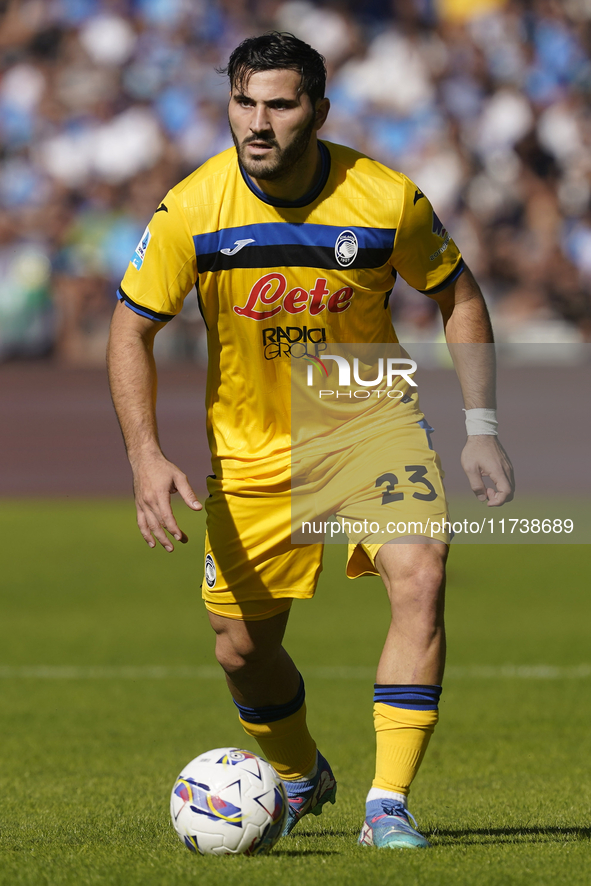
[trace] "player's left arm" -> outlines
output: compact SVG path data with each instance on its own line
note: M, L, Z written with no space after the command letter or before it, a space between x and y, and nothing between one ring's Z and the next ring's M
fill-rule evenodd
M465 409L496 409L496 369L493 332L487 308L481 290L469 269L465 267L463 272L450 286L431 296L438 303L442 316L446 338L461 386ZM468 434L467 441L462 453L461 462L474 493L480 501L487 502L488 506L499 506L513 499L515 485L512 463L495 433L485 434ZM494 489L486 486L484 482L486 476L494 483Z
M446 336L461 386L466 410L477 409L495 410L496 406L495 387L495 360L492 328L483 296L472 274L465 265L458 249L424 193L409 179L402 175L402 199L391 262L396 271L414 288L436 301L441 310ZM513 498L514 485L512 465L496 435L496 420L489 413L474 425L475 416L468 416L468 439L462 454L462 464L476 496L490 506L498 506ZM486 476L495 484L495 489L487 488L484 482Z

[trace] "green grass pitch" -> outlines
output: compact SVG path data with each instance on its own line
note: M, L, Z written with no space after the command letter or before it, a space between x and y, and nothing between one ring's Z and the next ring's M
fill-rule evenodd
M306 677L310 726L339 779L338 803L319 818L310 816L265 859L195 857L180 844L169 823L169 793L178 770L196 754L216 745L252 745L242 731L213 659L213 641L200 600L202 517L176 506L181 524L192 535L190 544L171 555L147 549L135 528L132 502L1 502L0 507L2 605L0 668L0 884L151 886L185 884L259 886L325 884L395 884L399 886L591 883L591 731L588 717L591 689L589 558L587 546L463 546L451 551L448 591L449 670L444 685L440 723L411 795L411 808L434 848L423 852L359 849L355 843L373 767L372 672L387 625L387 605L379 580L345 580L343 548L330 547L316 600L295 604L286 644Z

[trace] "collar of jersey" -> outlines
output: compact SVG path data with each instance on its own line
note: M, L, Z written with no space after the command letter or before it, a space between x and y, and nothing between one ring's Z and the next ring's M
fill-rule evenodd
M273 206L285 208L298 208L312 203L319 195L325 186L330 172L331 163L331 159L329 151L325 145L319 141L318 145L321 157L321 172L318 180L313 188L296 201L289 201L278 198L274 198L266 194L256 186L239 162L239 167L243 178L247 186L255 195L258 198L265 203Z

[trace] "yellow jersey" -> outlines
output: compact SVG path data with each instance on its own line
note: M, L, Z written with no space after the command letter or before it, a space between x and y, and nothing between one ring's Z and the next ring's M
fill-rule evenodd
M320 177L311 192L294 202L271 198L259 189L240 166L234 147L217 155L169 191L147 227L126 272L118 296L129 308L156 321L167 321L180 312L186 295L196 286L200 309L207 328L209 361L207 392L208 434L215 468L230 474L243 474L252 462L290 460L290 359L310 355L317 357L332 343L396 343L388 302L398 272L414 288L430 296L451 284L464 270L461 255L424 194L407 177L351 149L319 141L322 164Z

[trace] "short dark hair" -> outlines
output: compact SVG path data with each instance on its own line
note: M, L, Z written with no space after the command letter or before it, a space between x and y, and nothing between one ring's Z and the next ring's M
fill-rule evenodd
M320 99L324 97L326 81L326 69L324 57L309 45L291 34L274 31L259 36L247 38L232 52L227 67L219 70L227 74L232 88L245 88L252 73L276 69L290 69L301 74L300 92L308 95L313 105Z

